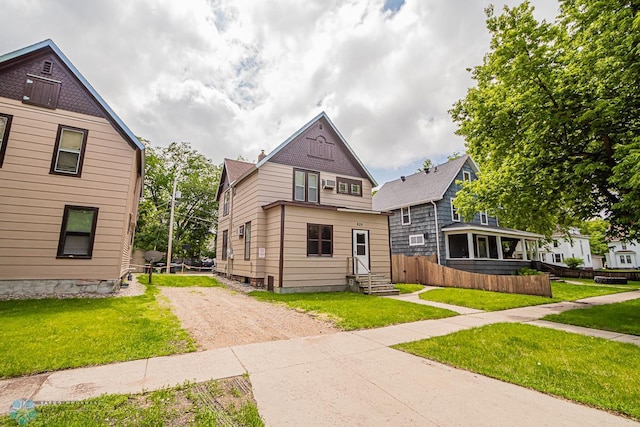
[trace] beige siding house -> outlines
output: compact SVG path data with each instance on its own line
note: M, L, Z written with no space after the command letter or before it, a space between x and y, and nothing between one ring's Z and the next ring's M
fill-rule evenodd
M128 271L144 167L144 147L51 40L46 41L0 56L0 186L3 190L0 194L0 294L21 294L107 292L119 289L120 281Z
M321 113L294 134L268 155L262 153L257 164L229 160L225 160L217 195L219 203L217 242L217 269L219 273L279 293L346 290L355 272L366 275L374 274L379 278L390 278L390 255L387 213L372 210L372 188L377 184L325 113Z

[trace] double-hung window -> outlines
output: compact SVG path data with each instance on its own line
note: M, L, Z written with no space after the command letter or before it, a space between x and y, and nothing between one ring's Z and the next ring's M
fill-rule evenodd
M244 230L244 259L246 260L250 260L251 240L251 222L247 222L245 225Z
M333 225L307 224L307 256L316 256L331 257L333 254Z
M88 132L88 130L63 125L59 125L53 156L50 173L80 177L82 169L83 160Z
M6 150L8 138L12 120L12 116L10 115L0 113L0 168L2 165L3 161Z
M460 222L460 216L454 204L455 200L455 198L451 198L450 203L451 203L451 207L452 221L456 222Z
M320 173L296 169L294 172L294 200L297 201L319 203L319 174Z
M227 260L228 246L228 230L224 230L222 233L222 245L221 249L222 253L221 256L222 260Z
M225 216L229 214L230 196L230 190L229 190L225 192L223 198L223 216Z
M488 216L487 212L480 212L480 223L483 225L488 225Z
M65 205L57 253L58 258L75 258L88 259L92 257L92 252L94 243L98 212L98 208Z
M401 217L402 225L407 225L411 224L410 207L404 207L402 208L401 209Z

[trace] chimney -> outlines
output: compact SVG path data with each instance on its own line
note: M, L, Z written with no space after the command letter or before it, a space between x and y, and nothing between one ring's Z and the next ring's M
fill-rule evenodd
M266 156L265 152L263 151L265 150L261 150L261 152L258 157L258 162L262 161Z
M405 176L401 176L402 183L403 182L405 182L406 178Z

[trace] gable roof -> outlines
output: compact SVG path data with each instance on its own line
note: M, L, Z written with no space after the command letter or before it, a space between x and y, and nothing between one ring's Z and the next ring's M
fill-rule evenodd
M240 178L247 172L254 169L256 165L252 163L224 158L223 168L216 193L216 199L218 199L222 190L225 189L226 185L230 185Z
M373 197L373 210L391 210L413 205L423 204L443 199L445 193L454 181L465 163L469 160L472 168L477 172L478 170L477 166L470 156L465 154L465 155L429 169L429 172L421 171L399 179L385 183Z
M255 165L258 168L270 160L280 152L290 143L306 131L317 122L322 119L326 120L332 131L336 134L340 141L347 150L348 155L363 175L371 182L373 187L378 185L373 177L352 149L324 111L323 111L298 130L272 151L264 158Z
M52 40L48 39L43 41L0 56L0 66L19 60L25 56L34 54L46 50L52 51L85 88L103 110L111 123L126 141L136 150L144 151L144 146L97 92L58 47ZM142 166L144 163L144 159L142 159Z

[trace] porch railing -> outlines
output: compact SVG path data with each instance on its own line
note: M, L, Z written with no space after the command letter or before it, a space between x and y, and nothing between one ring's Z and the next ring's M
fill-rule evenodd
M353 271L353 274L357 283L359 279L359 276L364 274L359 273L359 266L361 266L367 271L366 275L368 280L368 288L369 296L371 293L372 279L370 270L359 258L355 257L347 257L347 275L351 274L351 271Z

